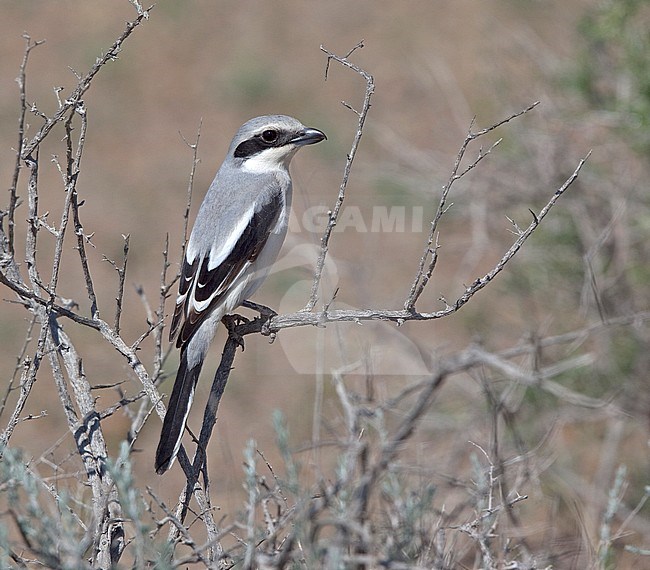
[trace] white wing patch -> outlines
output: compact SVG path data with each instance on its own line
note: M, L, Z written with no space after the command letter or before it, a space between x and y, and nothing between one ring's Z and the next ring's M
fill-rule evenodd
M226 241L223 243L214 242L209 253L209 259L208 270L211 270L219 266L230 254L238 242L249 223L255 211L255 205L253 205L248 211L244 213Z
M197 286L196 280L191 290L191 297L190 295L191 305L196 313L200 313L207 308L215 297L223 294L226 289L225 285L219 286L216 290L211 293L209 297L201 301L196 301L195 289ZM237 283L241 276L247 272L251 264L250 262L246 262L232 282Z

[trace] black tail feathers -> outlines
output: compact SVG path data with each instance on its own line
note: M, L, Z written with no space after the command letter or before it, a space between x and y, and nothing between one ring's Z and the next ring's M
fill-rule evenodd
M180 364L167 408L155 457L155 469L158 474L162 474L170 468L174 461L178 452L192 401L196 384L201 373L202 361L189 370L187 364L186 349L181 351Z

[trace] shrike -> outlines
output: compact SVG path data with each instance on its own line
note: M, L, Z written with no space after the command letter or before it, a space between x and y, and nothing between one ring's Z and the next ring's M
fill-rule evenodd
M292 196L292 184L288 169L291 159L302 146L318 143L326 138L324 132L306 127L294 118L281 115L255 117L243 124L233 138L226 157L211 185L200 208L186 248L180 276L179 292L170 329L170 342L178 334L176 344L181 350L179 367L168 405L155 458L155 469L160 475L171 467L179 450L184 429L203 362L218 325L224 315L232 311L258 289L276 258L286 235Z

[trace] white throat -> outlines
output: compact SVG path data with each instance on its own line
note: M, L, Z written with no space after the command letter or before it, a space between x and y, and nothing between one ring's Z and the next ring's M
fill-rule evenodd
M285 146L278 148L267 148L255 155L244 160L241 167L245 171L253 173L265 173L275 171L287 172L290 160L298 149L297 147L289 151Z

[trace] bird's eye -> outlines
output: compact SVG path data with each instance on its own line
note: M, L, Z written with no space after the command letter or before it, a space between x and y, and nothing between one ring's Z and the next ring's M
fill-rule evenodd
M262 132L261 136L264 141L268 143L272 143L276 141L278 137L278 135L277 131L273 130L266 130Z

